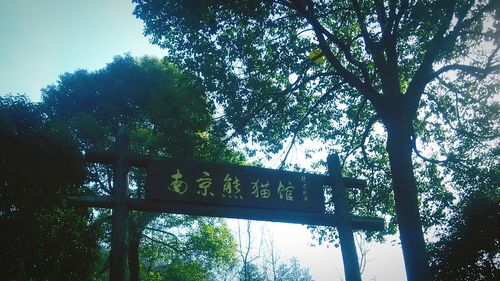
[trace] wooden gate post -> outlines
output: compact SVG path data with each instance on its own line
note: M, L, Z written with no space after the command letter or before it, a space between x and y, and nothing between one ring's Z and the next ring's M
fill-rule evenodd
M333 200L335 207L335 216L337 217L338 223L337 230L338 228L341 249L344 267L345 277L345 281L361 281L361 277L355 243L353 233L352 222L350 213L346 188L343 181L340 163L338 155L333 154L328 156L327 162L329 175L333 193Z
M116 151L117 155L114 167L114 176L112 193L114 201L112 212L112 224L111 243L110 264L109 281L125 281L129 279L128 269L127 271L128 255L128 208L127 203L129 195L128 192L128 176L129 166L127 160L129 138L125 128L119 125L116 143Z

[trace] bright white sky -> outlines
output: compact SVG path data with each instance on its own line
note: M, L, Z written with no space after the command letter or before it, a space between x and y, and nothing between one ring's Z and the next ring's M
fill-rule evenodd
M33 0L0 0L0 95L23 93L35 101L39 101L41 97L40 89L57 82L59 75L79 69L95 70L103 67L112 60L114 56L129 52L134 56L151 55L161 57L166 52L149 43L142 33L142 22L132 15L133 5L127 0L47 0L43 1ZM343 271L340 250L330 246L308 247L313 242L306 226L276 223L254 222L252 228L256 236L263 230L273 236L282 261L286 261L292 256L296 256L303 266L309 267L314 279L318 281L343 280ZM405 280L403 261L400 247L388 244L369 244L368 263L362 279L366 280L393 281ZM304 151L300 147L292 158L300 163ZM229 224L235 229L237 222L229 219ZM389 236L388 242L397 238Z

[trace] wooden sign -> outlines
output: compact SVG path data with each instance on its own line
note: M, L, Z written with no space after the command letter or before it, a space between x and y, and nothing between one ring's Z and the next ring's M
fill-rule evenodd
M80 196L68 198L75 204L94 207L113 208L112 217L111 252L109 281L124 281L127 275L126 270L128 240L127 235L128 214L129 210L164 212L184 214L264 220L334 226L338 227L344 266L346 281L361 281L361 277L353 234L353 227L368 230L382 230L384 225L383 219L373 218L354 218L350 215L346 187L359 188L365 186L366 182L356 179L342 177L338 156L332 155L327 159L329 176L291 172L244 166L228 165L171 159L155 159L145 156L133 156L128 154L128 136L124 128L120 127L117 144L117 153L86 153L86 160L92 162L114 164L114 197ZM146 200L129 198L127 176L130 166L147 167L148 171L146 185ZM333 191L333 201L335 205L335 214L325 214L324 184L331 186Z
M244 166L215 164L195 161L185 161L169 159L149 160L146 187L146 199L214 205L259 208L279 210L288 210L318 213L325 213L325 206L323 184L323 177L317 175Z

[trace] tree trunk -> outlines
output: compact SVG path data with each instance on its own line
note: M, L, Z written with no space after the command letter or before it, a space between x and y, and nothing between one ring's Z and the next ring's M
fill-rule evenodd
M140 258L139 251L141 239L144 231L147 225L158 216L156 213L140 212L134 212L130 219L129 228L129 249L128 262L130 274L130 281L140 281Z
M142 233L139 233L137 227L131 227L129 231L129 259L130 281L140 281L140 267L139 252L140 238Z
M418 204L418 192L413 170L412 155L412 143L411 139L412 125L412 121L404 121L410 119L400 115L386 120L385 124L388 132L387 145L387 149L389 156L395 200L396 211L407 277L408 281L428 281L432 280L429 268L428 259L419 211Z

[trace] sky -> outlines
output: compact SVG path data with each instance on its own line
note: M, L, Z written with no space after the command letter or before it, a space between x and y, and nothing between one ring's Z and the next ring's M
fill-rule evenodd
M148 55L162 57L166 52L158 47L150 44L143 34L143 23L132 15L134 6L130 1L124 0L0 0L0 95L15 94L25 94L33 101L40 101L42 88L57 82L60 75L66 72L73 72L78 69L97 70L111 62L114 56L129 53L134 56ZM251 227L257 241L261 233L266 233L267 238L272 237L275 242L283 262L293 256L297 257L302 265L310 268L310 271L316 281L343 280L343 268L340 250L330 245L310 247L313 242L310 233L305 226L279 223L254 222ZM401 248L388 242L383 244L368 243L368 263L362 280L377 281L397 281L405 279ZM302 148L294 150L295 156L291 158L298 162L302 161L300 155L304 153ZM237 229L237 220L229 220L229 224L233 229ZM397 240L396 236L390 236L387 241Z
M19 93L26 94L35 101L39 100L41 95L40 89L57 82L59 76L65 72L72 72L78 69L96 70L103 67L112 60L114 56L121 55L128 52L135 56L151 55L160 56L164 55L165 51L156 46L149 44L148 39L142 35L142 22L132 15L133 5L130 1L122 0L108 0L104 1L92 0L79 1L75 0L46 0L42 1L32 0L0 0L0 94L4 95L10 93L15 94Z

